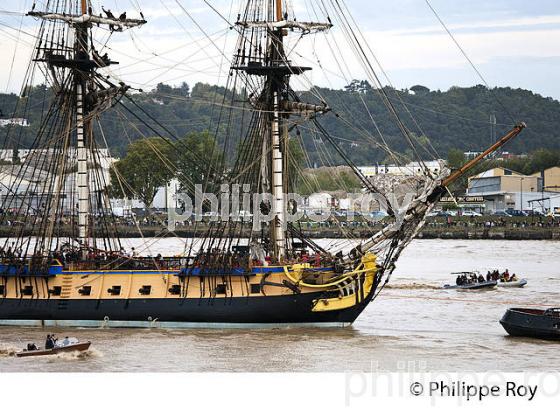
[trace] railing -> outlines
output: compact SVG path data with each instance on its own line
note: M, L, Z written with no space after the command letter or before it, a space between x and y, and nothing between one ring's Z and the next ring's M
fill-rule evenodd
M129 271L179 271L186 263L186 258L157 258L145 257L131 258L123 256L107 256L103 257L99 256L86 260L82 260L63 257L58 258L37 256L29 257L4 256L0 258L0 276L49 276L60 274L64 271Z
M102 271L178 271L186 264L187 258L163 257L138 257L116 256L100 256L91 258L85 261L80 260L72 261L66 261L65 266L65 270L74 271L85 271L89 270Z
M25 257L20 257L8 254L0 256L0 275L5 276L50 276L62 273L63 266L58 260L48 257L39 256Z

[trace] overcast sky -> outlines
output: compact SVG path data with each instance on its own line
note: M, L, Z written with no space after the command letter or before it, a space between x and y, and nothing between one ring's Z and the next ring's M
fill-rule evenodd
M431 0L432 4L491 86L506 86L526 88L560 100L560 0ZM185 81L192 85L198 81L223 84L235 39L235 32L227 29L227 24L201 0L104 0L104 4L116 14L126 10L129 17L138 17L138 3L149 23L135 32L115 33L111 38L109 55L122 64L111 73L136 86L149 89L160 81L174 83ZM453 85L468 86L482 82L445 32L423 0L345 0L392 83L400 89L420 83L434 89L446 89ZM21 27L26 33L35 33L38 24L34 19L0 12L0 54L3 60L0 75L0 91L19 91L31 52L32 37L12 29ZM305 80L322 86L341 87L349 78L364 75L360 70L340 76L325 74L336 69L322 37L312 37L300 44L299 54L293 54L294 59L324 70L317 70ZM317 0L294 0L291 7L300 21L313 17ZM235 20L243 0L209 2L225 17ZM20 12L30 9L32 0L1 0L0 10ZM340 28L335 27L331 34L338 39L342 55L347 53ZM103 44L108 33L99 31L96 37ZM100 0L93 0L94 8L100 9ZM37 1L36 9L41 9L45 2ZM299 86L306 87L303 80Z

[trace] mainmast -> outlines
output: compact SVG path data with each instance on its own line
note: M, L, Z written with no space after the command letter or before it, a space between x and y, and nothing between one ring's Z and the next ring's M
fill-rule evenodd
M90 194L87 169L88 153L85 142L86 131L91 128L91 121L87 120L87 127L84 118L84 105L85 101L84 96L89 78L88 73L75 69L74 76L76 99L76 128L77 136L76 145L77 167L76 189L78 194L78 202L77 206L78 218L78 240L82 247L82 253L86 253L89 246L89 220L90 208L89 200ZM74 47L75 59L78 60L84 57L89 57L88 34L88 27L87 23L79 23L75 25L76 38ZM87 0L81 0L81 9L82 15L87 15Z
M285 9L283 0L264 0L260 3L248 2L244 20L240 20L236 23L241 29L241 38L235 63L232 69L246 72L250 76L262 77L262 89L258 90L258 97L254 98L256 109L256 114L262 118L263 152L269 152L264 169L268 169L268 181L261 185L270 190L272 203L270 205L271 216L269 253L275 261L281 262L287 256L286 196L288 189L287 167L288 151L288 128L287 120L291 114L306 115L311 111L315 114L328 111L328 107L311 105L289 100L295 98L290 86L290 76L302 74L311 68L294 65L289 59L284 47L284 38L290 33L296 31L302 35L327 30L333 26L329 23L299 22L295 18L290 19ZM266 39L264 44L254 39ZM267 11L264 16L260 11Z
M272 200L273 198L272 211L274 217L271 232L271 241L274 247L273 251L276 260L281 261L285 256L285 207L284 200L285 196L284 165L283 154L281 146L281 142L285 143L285 137L283 123L280 117L280 111L282 95L281 94L285 87L287 81L284 75L277 75L271 74L268 78L273 100L273 114L271 130L272 164ZM280 61L285 60L285 56L283 48L283 29L277 29L272 32L270 52L272 61ZM283 20L282 11L282 0L276 0L276 21L279 22Z

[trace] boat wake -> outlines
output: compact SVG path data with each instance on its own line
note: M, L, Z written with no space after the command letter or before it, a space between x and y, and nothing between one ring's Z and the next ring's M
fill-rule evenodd
M15 353L20 350L15 347L7 346L0 346L0 358L3 357L8 357L15 356Z
M86 351L75 351L60 353L56 355L48 356L43 356L48 359L49 364L50 363L61 361L80 361L89 359L94 358L103 357L103 353L95 348L91 348Z
M387 284L385 288L388 289L397 289L418 290L422 290L427 289L431 290L436 289L440 289L440 286L434 285L435 284L422 283L418 283L414 282L412 283L399 283Z

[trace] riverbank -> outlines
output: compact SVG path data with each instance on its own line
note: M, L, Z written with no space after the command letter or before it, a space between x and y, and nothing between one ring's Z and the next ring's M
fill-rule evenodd
M560 221L549 218L516 218L500 219L489 217L456 217L451 219L441 218L429 218L425 225L419 233L417 238L432 239L469 239L524 240L560 240ZM368 238L388 225L388 221L358 221L348 222L340 221L310 222L302 222L299 226L304 236L314 239L325 238L338 238L342 236L356 238ZM193 225L177 226L173 232L169 232L164 222L151 222L153 223L136 225L132 223L117 224L116 229L122 238L135 238L144 237L148 238L172 236L183 238L189 238L205 236L210 226L208 223L199 223L197 227ZM0 237L9 237L13 235L12 226L0 226ZM71 225L66 225L56 231L60 237L69 236L72 230ZM37 236L37 230L34 226L25 227L23 234L27 236ZM251 233L251 228L250 224L244 224L241 232L242 236L249 237ZM101 228L97 228L95 235L102 236Z
M534 228L521 227L513 228L483 228L461 227L448 227L443 228L431 227L425 227L419 233L417 237L424 239L472 239L517 240L560 240L560 228L557 227L553 228L548 227Z

